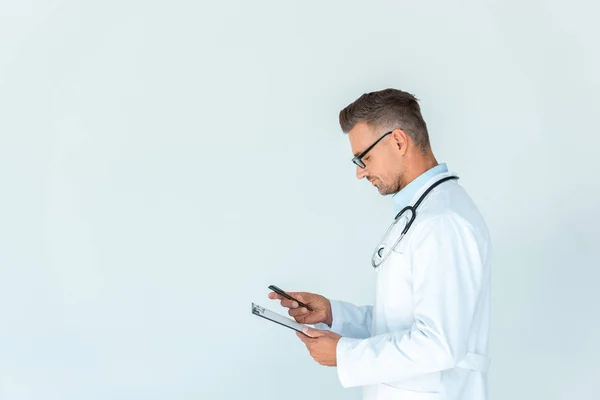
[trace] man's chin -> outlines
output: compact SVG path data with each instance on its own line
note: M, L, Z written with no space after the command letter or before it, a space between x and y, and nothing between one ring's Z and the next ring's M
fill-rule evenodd
M387 195L394 193L396 193L390 190L390 187L386 186L381 186L381 181L378 181L374 179L373 182L371 182L374 187L378 190L379 194L384 196Z
M383 188L377 187L377 189L380 195L385 196L391 194L393 193L391 192L390 192L388 188Z

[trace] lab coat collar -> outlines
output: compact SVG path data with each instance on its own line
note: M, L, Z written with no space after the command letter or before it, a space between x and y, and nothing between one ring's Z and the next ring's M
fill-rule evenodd
M447 165L443 163L435 166L421 174L393 196L394 210L397 213L409 204L419 190L432 178L441 174L448 173Z

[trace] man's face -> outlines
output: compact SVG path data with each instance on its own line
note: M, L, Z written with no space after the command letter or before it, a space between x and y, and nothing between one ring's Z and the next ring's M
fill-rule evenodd
M401 188L402 179L404 172L403 163L404 149L403 142L407 137L397 128L393 133L386 136L372 148L368 152L362 159L366 168L356 167L356 174L358 179L367 178L378 190L381 195L386 195L398 192ZM357 123L353 129L348 132L352 153L356 156L360 154L389 130L378 129L370 126L365 123Z

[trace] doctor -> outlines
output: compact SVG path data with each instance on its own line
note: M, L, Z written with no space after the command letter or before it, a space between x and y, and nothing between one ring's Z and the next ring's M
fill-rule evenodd
M306 292L289 292L293 296L312 307L312 312L274 293L269 294L270 299L279 299L296 321L316 326L306 331L310 338L298 333L313 358L324 366L337 366L337 374L343 387L363 387L363 398L370 400L487 400L489 353L488 345L490 314L490 240L485 223L473 202L444 164L438 163L431 150L427 129L416 98L410 94L399 90L388 89L365 94L341 111L339 117L342 130L348 134L358 179L366 178L383 195L392 195L396 214L407 206L413 206L423 197L416 210L414 222L400 241L396 243L411 214L405 213L383 241L383 251L376 251L373 258L376 276L375 301L373 305L358 306L342 301L330 300L320 295Z

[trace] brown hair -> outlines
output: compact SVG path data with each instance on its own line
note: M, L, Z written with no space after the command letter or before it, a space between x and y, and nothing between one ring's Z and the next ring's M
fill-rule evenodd
M371 126L390 130L400 128L408 134L423 153L430 145L427 127L421 113L417 98L412 94L396 89L385 89L380 91L366 93L340 111L339 120L343 132L348 133L358 122L364 122Z

